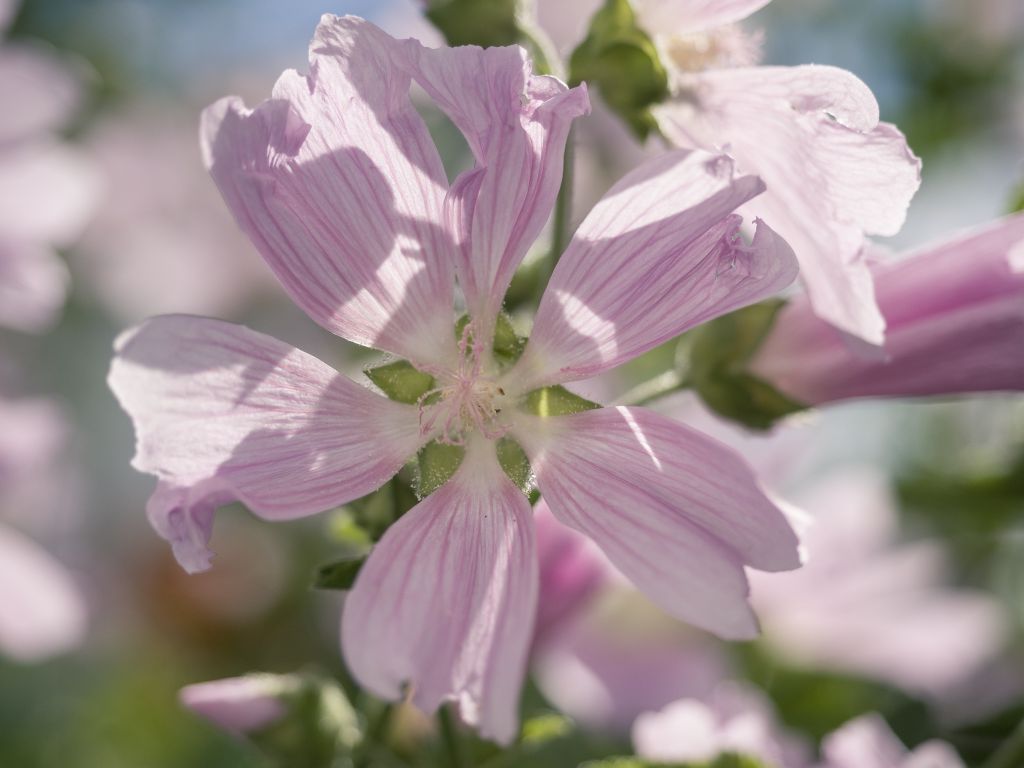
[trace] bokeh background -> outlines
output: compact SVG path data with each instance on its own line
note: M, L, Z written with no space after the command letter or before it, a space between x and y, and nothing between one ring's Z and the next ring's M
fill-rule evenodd
M180 708L176 691L185 684L257 669L284 672L312 666L344 676L337 641L341 596L310 589L315 568L332 557L328 518L271 526L234 507L217 517L214 571L187 577L145 520L144 505L153 482L130 469L133 432L104 383L117 333L151 313L203 313L247 324L305 349L353 374L371 358L318 328L290 303L235 226L201 166L197 138L198 112L219 96L238 92L251 104L267 95L281 69L304 66L307 42L322 12L361 14L393 33L438 41L411 0L24 0L2 45L31 45L59 61L81 94L60 135L92 166L99 181L95 206L80 236L60 251L72 276L69 296L57 323L39 334L0 330L0 392L7 398L46 398L62 416L52 448L23 481L0 488L0 518L42 544L70 569L87 609L81 646L52 658L30 662L0 657L0 766L108 768L266 765L257 753ZM1024 714L1024 409L1016 396L988 396L957 402L848 404L805 419L801 448L778 473L778 484L797 496L838 471L868 472L893 497L900 540L938 542L950 560L947 583L988 593L1007 629L994 651L989 636L963 639L966 654L986 645L971 679L939 705L847 671L795 675L758 647L732 648L746 673L767 689L787 724L818 736L864 710L881 709L908 744L936 735L950 739L968 755L984 755ZM899 124L924 162L923 183L903 232L886 245L899 251L1007 213L1024 191L1024 6L1017 0L777 0L748 23L764 29L768 64L828 63L850 69L872 86L885 119ZM576 219L642 150L612 124L580 131ZM557 36L582 25L587 4L539 0L542 18ZM464 161L465 148L443 119L423 108L452 167ZM10 426L4 440L30 442L34 426ZM554 699L530 688L527 705L541 711ZM855 492L838 484L823 505L840 504ZM692 405L671 401L660 407L685 415ZM19 106L0 104L0 125ZM633 382L621 378L608 385L622 391ZM890 642L881 627L872 642Z

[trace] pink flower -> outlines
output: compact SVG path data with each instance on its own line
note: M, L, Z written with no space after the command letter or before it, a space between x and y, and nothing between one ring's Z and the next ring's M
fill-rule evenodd
M230 678L194 684L184 687L180 692L180 699L183 705L226 731L239 735L261 730L282 719L288 712L281 696L291 691L280 676L265 674L253 674L242 677Z
M924 247L901 262L873 270L878 302L889 329L882 355L866 356L857 352L829 326L816 318L807 298L797 298L784 309L751 367L755 373L802 402L816 404L861 397L905 397L1024 389L1024 214L1018 214Z
M559 185L564 144L570 123L589 109L585 90L533 75L522 48L427 49L414 40L397 41L361 19L325 16L312 43L310 75L285 72L269 100L252 110L225 98L205 111L202 132L206 163L234 214L294 300L316 321L343 338L407 358L435 384L415 405L386 399L291 346L235 325L178 315L151 320L119 338L109 383L135 422L138 444L134 466L159 478L147 512L189 571L209 566L208 542L215 506L237 498L266 519L296 518L343 504L376 489L431 440L461 448L461 464L448 481L390 527L372 552L346 601L342 629L344 655L357 681L383 699L410 695L424 711L455 700L464 719L501 742L516 733L516 701L532 633L538 579L531 506L497 461L496 441L514 438L528 453L538 485L557 517L590 536L617 566L669 612L730 637L751 637L757 627L747 604L744 566L775 570L798 566L795 535L737 455L698 433L642 408L604 408L556 417L524 407L529 392L606 371L710 318L769 295L792 280L796 266L788 247L763 223L748 247L736 237L741 220L731 212L764 189L758 179L734 176L729 159L698 152L671 152L625 177L589 214L564 254L539 307L531 338L518 361L503 368L492 353L494 329L510 277L548 217ZM464 134L477 163L450 185L424 125L407 97L412 81L424 89ZM454 276L465 298L470 324L455 336Z
M801 276L815 315L839 329L877 346L883 342L885 321L876 303L864 250L866 234L893 235L901 228L909 202L920 184L920 164L895 126L879 122L878 106L868 87L851 73L830 66L758 67L758 41L732 25L767 4L768 0L633 0L641 25L652 35L670 72L673 97L653 110L661 130L672 143L682 147L721 148L735 158L740 171L760 175L769 191L743 208L748 214L765 217L792 246L800 262Z
M895 736L881 717L870 713L847 723L824 739L822 749L824 761L818 768L964 768L964 764L951 746L941 741L929 741L910 752Z
M945 587L947 565L943 550L935 542L897 543L895 504L879 476L866 470L834 472L799 499L814 518L801 537L807 549L808 562L797 574L753 574L753 601L764 628L764 639L778 656L800 666L844 671L890 683L916 694L940 699L996 658L1006 643L1007 622L996 600L982 592Z
M86 612L82 596L71 574L35 541L5 525L0 527L0 653L20 662L35 662L70 650L81 643L86 629ZM64 425L58 412L47 402L35 400L8 401L0 398L0 510L6 511L9 506L18 503L20 486L51 465L63 442Z
M80 85L67 66L39 46L6 43L0 46L0 103L18 106L0 112L0 325L31 332L43 331L55 320L67 290L67 271L55 250L68 245L77 237L93 209L99 190L97 175L88 161L50 134L68 119L80 100ZM13 16L13 5L0 9L0 22Z
M638 755L649 760L667 763L709 762L725 752L756 758L773 768L805 768L810 765L807 746L796 737L786 732L776 719L771 703L758 690L737 684L722 685L706 702L693 699L682 699L669 704L659 711L644 713L637 718L632 729L633 744Z

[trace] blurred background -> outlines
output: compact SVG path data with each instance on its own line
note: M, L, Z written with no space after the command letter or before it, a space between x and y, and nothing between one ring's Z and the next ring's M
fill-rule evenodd
M12 13L0 50L0 83L11 81L15 100L0 105L0 175L24 160L16 151L55 151L53 180L43 190L0 184L0 237L39 209L63 218L42 239L60 255L47 275L11 276L49 296L30 327L0 327L0 526L63 565L46 575L68 602L48 637L21 639L0 621L0 767L160 768L164 766L263 766L260 755L180 708L176 693L182 685L257 669L282 672L314 666L343 676L337 636L341 594L310 589L316 567L331 559L333 545L325 517L271 526L234 507L217 516L214 570L194 577L182 573L143 512L153 481L132 471L133 431L104 383L116 334L148 315L170 312L205 314L240 322L294 344L355 375L371 358L317 327L286 299L252 247L241 237L199 161L198 112L219 96L238 93L251 104L265 97L282 69L305 67L307 43L322 12L362 14L394 35L439 41L412 0L24 0ZM802 647L769 585L765 590L766 638L763 642L714 650L767 692L787 726L817 737L863 711L880 710L909 745L939 735L972 757L985 756L1024 714L1024 408L1018 397L987 396L957 402L853 403L804 418L784 451L772 442L737 436L752 453L771 454L773 485L814 512L845 503L884 517L885 547L927 546L941 564L923 577L904 570L931 621L915 627L924 646L954 644L915 677L898 658L852 661L839 652L786 658L786 647ZM827 63L851 69L873 88L885 119L900 126L924 162L923 183L902 233L886 245L902 250L1008 213L1024 195L1024 8L1017 0L777 0L746 23L763 29L767 64ZM575 219L642 153L619 126L596 124L580 130ZM526 706L541 711L556 705L586 724L561 647L539 658ZM873 627L858 643L920 655L912 640L888 632L917 602L886 612L882 597L868 593ZM583 25L586 4L539 0L541 18L556 39ZM0 569L30 609L40 582L10 556ZM466 149L446 122L423 107L448 162L458 166ZM708 417L685 397L658 406L695 422ZM597 714L589 719L605 738L616 739L614 720ZM13 307L25 293L0 289L0 302Z

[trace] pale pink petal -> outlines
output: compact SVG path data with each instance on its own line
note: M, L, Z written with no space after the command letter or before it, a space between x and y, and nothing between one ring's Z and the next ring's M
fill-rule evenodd
M184 706L227 731L238 734L248 733L262 729L281 719L287 714L287 710L280 698L282 692L282 681L277 675L253 674L247 676L210 681L189 685L181 689L178 697Z
M867 86L850 73L830 66L722 68L690 76L683 95L655 109L659 125L671 141L682 146L726 147L744 173L757 173L768 186L768 192L745 207L745 211L765 218L793 248L817 315L835 326L872 344L882 343L885 323L876 305L863 250L865 234L893 235L901 228L907 208L920 183L920 162L910 151L903 136L893 126L878 122L878 105Z
M1024 273L1011 263L1016 249L1024 245L1024 214L1017 214L923 247L900 262L873 269L878 302L888 326L883 355L867 356L859 353L829 326L817 318L806 296L796 297L783 311L751 366L758 375L805 403L816 404L861 397L905 397L1024 389Z
M530 507L522 493L508 480L491 454L470 449L457 475L391 526L371 554L346 601L342 625L342 643L346 662L358 682L376 696L392 700L400 698L408 685L415 705L430 713L447 700L457 702L463 720L478 727L482 735L507 744L517 733L518 694L523 680L537 597L537 569Z
M0 242L0 325L22 331L35 332L46 330L56 321L68 289L68 274L65 265L48 246L23 243Z
M83 599L71 576L64 567L32 541L7 527L0 527L0 653L21 662L32 662L72 650L82 642L86 628L86 612Z
M534 512L540 579L540 594L534 641L535 645L545 643L587 605L597 592L611 578L612 570L601 552L591 541L574 530L558 522L542 498L534 507Z
M356 384L313 357L282 342L230 323L187 316L164 316L148 321L119 337L108 383L135 424L137 444L132 466L161 480L147 512L159 532L173 542L183 566L201 571L213 508L229 500L240 500L255 513L269 519L288 519L316 513L367 494L387 481L420 446L417 408L388 400Z
M704 32L723 25L741 21L768 4L771 0L632 0L641 25L652 34L664 33L681 34Z
M78 237L98 203L100 191L100 181L93 165L84 155L68 147L49 140L42 140L0 153L0 234L5 242L44 243L64 247Z
M788 246L760 221L752 245L744 244L738 232L742 220L731 212L765 189L757 177L735 177L730 159L702 152L674 151L655 158L621 179L586 217L557 266L541 302L528 345L516 371L525 388L589 377L615 367L700 323L773 294L795 279L797 265Z
M473 178L472 191L458 206L465 233L459 264L459 278L469 309L483 323L493 322L514 272L549 217L562 179L564 148L572 120L589 112L589 101L585 85L570 89L553 77L531 76L531 63L521 47L489 48L466 47L430 50L410 40L410 54L414 62L416 80L464 134L476 160L476 168L466 173Z
M236 98L223 99L204 111L201 132L205 161L232 212L294 300L318 323L352 341L427 362L454 355L452 276L453 237L444 221L443 203L448 184L441 162L424 123L409 100L410 77L402 67L404 46L361 18L324 16L310 47L310 75L287 71L274 87L273 98L250 111Z
M911 754L893 733L883 719L876 714L868 714L851 721L823 739L822 752L826 762L822 768L963 768L964 764L950 746L941 742L929 742L919 747Z
M749 469L734 451L676 422L642 408L602 408L564 417L524 419L515 434L529 454L542 493L558 519L594 540L619 570L669 614L731 639L756 636L758 626L745 600L749 592L743 565L776 571L798 567L797 538L779 509L764 495Z
M0 115L0 145L23 140L34 139L41 133L59 129L70 119L81 103L81 83L72 67L58 59L54 52L40 44L8 43L0 47L0 104L8 105Z
M637 755L649 760L665 762L701 762L713 760L721 752L717 719L710 707L694 699L685 699L671 703L660 711L646 713L637 718L632 730L632 739Z

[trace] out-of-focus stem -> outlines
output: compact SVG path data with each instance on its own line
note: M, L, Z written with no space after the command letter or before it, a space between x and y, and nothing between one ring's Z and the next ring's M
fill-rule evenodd
M574 148L573 150L574 130L570 128L565 147L562 180L556 200L553 217L551 245L543 280L539 281L537 299L538 303L543 291L557 263L568 243L569 239L572 214Z
M645 405L655 400L684 388L688 385L682 374L676 370L671 369L637 385L615 400L611 405Z
M1018 768L1024 764L1024 721L1022 721L1011 735L982 766L982 768Z
M438 710L438 718L442 740L449 758L449 765L453 768L470 768L470 764L466 755L449 707L441 706Z

